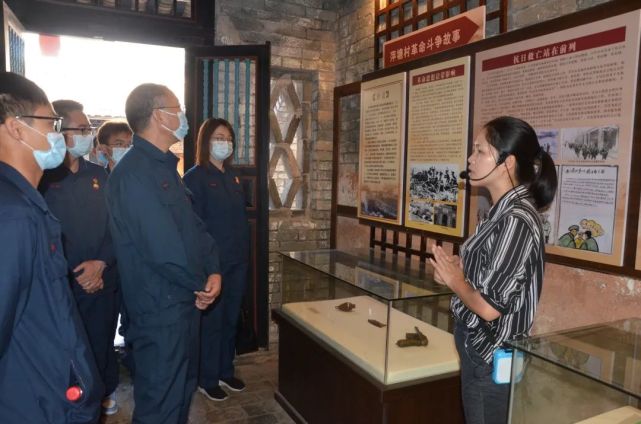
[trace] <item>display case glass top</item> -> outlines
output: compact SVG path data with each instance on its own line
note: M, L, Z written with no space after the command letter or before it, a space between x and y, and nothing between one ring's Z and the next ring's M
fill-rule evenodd
M429 265L406 262L391 254L387 254L368 249L341 251L333 249L289 252L280 252L283 257L289 260L293 260L357 287L384 300L391 301L409 299L416 299L454 294L449 288L434 281L433 268Z
M573 371L579 374L602 383L633 396L641 399L641 318L631 318L622 320L541 335L509 343L512 347L559 366Z

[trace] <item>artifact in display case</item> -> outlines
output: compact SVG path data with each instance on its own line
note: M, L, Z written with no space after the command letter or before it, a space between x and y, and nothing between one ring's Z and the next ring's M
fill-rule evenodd
M615 424L641 424L641 318L631 318L618 321L556 332L509 343L515 353L523 352L525 356L525 366L523 376L518 382L512 382L510 402L510 422L515 424L540 423Z
M451 333L432 324L438 322L438 314L448 314L451 290L432 281L431 268L415 269L408 268L408 273L402 273L382 263L371 263L368 250L353 254L337 251L307 251L283 253L282 307L281 312L324 341L384 385L458 371L458 357ZM428 349L406 349L415 346L422 346Z
M314 384L303 385L315 380L314 370L324 369L322 379L331 379L332 373L336 372L336 383L325 388L335 394L337 390L346 390L347 375L352 375L356 385L365 385L373 398L362 401L368 410L360 413L373 414L368 421L360 417L359 422L378 422L384 415L405 409L406 413L415 410L407 405L413 395L406 393L412 387L420 389L415 401L440 402L426 396L427 391L438 392L443 404L434 406L443 410L442 418L452 422L462 422L458 379L459 361L451 332L452 326L449 304L452 293L447 287L434 283L431 265L406 262L393 255L367 250L348 252L333 250L282 253L281 307L274 310L273 315L279 326L279 386L277 400L290 404L289 412L293 410L307 421L322 422L347 422L354 404L348 406L341 412L340 406L328 404L321 408L316 405L323 393L315 393ZM384 398L402 387L404 400L397 402L396 409ZM295 358L288 357L289 353L305 357L306 364L293 371ZM311 347L307 354L289 351L291 345ZM373 405L380 403L380 415Z

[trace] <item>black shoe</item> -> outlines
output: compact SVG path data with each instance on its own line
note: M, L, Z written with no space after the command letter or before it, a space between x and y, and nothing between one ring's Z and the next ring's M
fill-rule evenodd
M198 391L204 395L209 399L213 401L223 401L228 398L228 394L219 386L217 386L207 389L202 387L198 387Z
M244 390L246 386L244 382L243 381L239 379L234 377L229 377L231 378L222 378L219 380L219 384L235 392L239 392Z

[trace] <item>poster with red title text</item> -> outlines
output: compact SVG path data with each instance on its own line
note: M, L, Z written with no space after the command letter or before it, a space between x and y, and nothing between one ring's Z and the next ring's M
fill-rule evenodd
M508 115L523 119L535 129L542 149L553 158L558 172L558 189L552 206L540 214L546 236L546 253L617 266L623 265L626 226L632 224L626 221L628 198L639 52L641 10L628 13L478 53L476 59L474 114L474 133L478 133L486 122L499 116ZM482 203L473 194L471 218L475 216L474 205Z

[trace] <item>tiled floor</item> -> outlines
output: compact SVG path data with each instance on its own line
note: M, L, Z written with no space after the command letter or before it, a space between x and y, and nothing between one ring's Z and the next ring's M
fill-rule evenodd
M212 402L199 393L195 393L192 401L189 424L220 423L279 424L293 422L274 399L274 390L277 384L277 347L275 346L269 350L248 354L237 357L236 364L236 375L246 382L247 389L239 393L231 393L229 398L222 402ZM121 424L130 423L133 409L133 387L127 371L121 368L121 381L116 394L120 409L118 413L110 417L103 417L102 423L111 424Z

